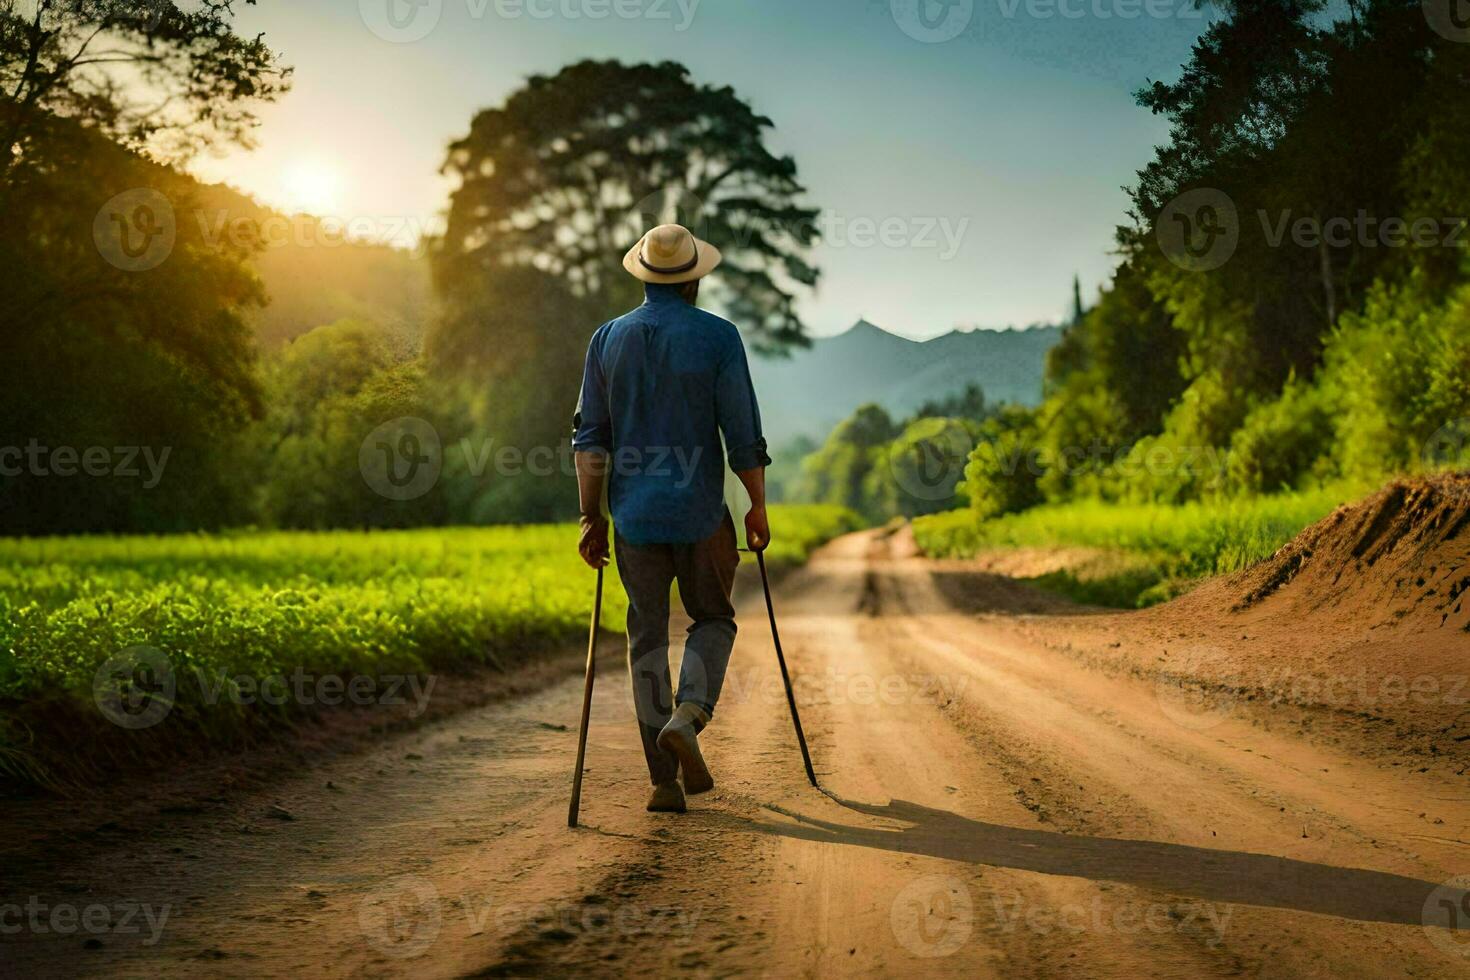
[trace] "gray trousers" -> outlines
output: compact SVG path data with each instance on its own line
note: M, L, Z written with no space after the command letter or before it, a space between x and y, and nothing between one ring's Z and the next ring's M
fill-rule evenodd
M655 785L677 778L677 757L657 747L656 737L669 720L674 706L690 701L712 716L722 689L737 630L731 597L739 556L734 522L729 511L713 536L694 544L633 545L619 539L615 549L618 572L629 599L628 624L628 657L633 700L651 780ZM672 689L669 659L669 627L671 587L677 581L684 609L693 622L688 630L676 697Z

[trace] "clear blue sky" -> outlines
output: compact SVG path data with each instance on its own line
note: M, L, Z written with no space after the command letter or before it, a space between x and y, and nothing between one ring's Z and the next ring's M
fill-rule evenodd
M201 176L228 181L269 201L355 218L403 239L444 210L449 185L437 175L447 142L464 132L474 111L500 102L527 77L586 57L681 61L702 81L729 85L775 122L774 149L794 155L811 201L833 217L837 234L814 254L825 280L803 311L814 334L838 333L861 315L897 333L923 338L969 325L1002 326L1055 318L1066 310L1074 271L1090 296L1110 273L1112 233L1128 205L1122 190L1166 135L1165 125L1134 105L1131 92L1149 78L1174 78L1209 15L1172 0L1056 0L961 0L948 16L936 0L556 0L262 0L259 7L240 6L240 30L263 33L296 69L294 92L265 112L257 150L197 162ZM914 3L924 4L940 31L964 29L950 40L925 43L910 35ZM410 35L432 27L420 40L385 41L389 3ZM864 222L890 226L887 244L863 235ZM925 227L938 247L921 247Z

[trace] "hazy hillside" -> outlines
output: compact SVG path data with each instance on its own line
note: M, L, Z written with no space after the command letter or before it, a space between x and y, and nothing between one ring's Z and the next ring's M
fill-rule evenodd
M191 216L213 235L239 234L240 221L260 224L266 245L252 260L270 298L266 308L249 313L263 350L274 349L319 326L349 317L376 322L401 340L406 352L416 351L421 344L431 302L429 270L425 258L403 249L347 240L339 227L303 213L289 216L260 205L250 197L224 185L200 185L197 208Z
M863 320L837 337L816 340L811 348L785 360L754 359L752 364L768 440L777 447L802 434L820 441L859 405L873 401L897 416L907 415L924 403L960 391L970 382L979 383L991 403L1005 401L1034 405L1041 401L1045 353L1060 340L1061 328L1041 327L1018 330L989 330L957 331L922 343L899 337Z
M929 401L962 391L968 383L979 383L990 403L1006 401L1032 405L1040 403L1044 355L1060 338L1060 328L956 331L923 343L899 337L863 320L839 336L816 340L811 348L786 360L752 359L769 441L778 449L803 435L819 442L859 405L874 401L901 417ZM408 357L420 348L433 302L427 259L406 250L343 240L340 232L308 215L283 215L224 185L200 185L194 217L217 235L229 234L234 222L245 219L265 228L266 247L252 260L270 297L266 308L249 313L262 349L273 350L320 326L348 318L377 322L400 340Z
M256 266L270 296L270 304L254 316L261 345L269 350L318 327L347 317L377 322L400 339L409 351L416 351L421 345L431 300L428 264L425 260L403 249L357 243L320 247L294 244L268 249L256 259Z

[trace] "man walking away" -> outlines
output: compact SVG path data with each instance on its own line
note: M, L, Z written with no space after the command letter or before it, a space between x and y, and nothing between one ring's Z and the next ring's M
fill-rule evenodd
M603 510L604 489L617 531L617 567L628 598L629 667L636 712L653 789L647 810L684 813L686 795L708 791L715 785L700 753L697 736L709 724L721 692L736 633L731 593L739 556L734 522L724 502L724 456L745 487L753 504L745 520L748 545L760 551L769 543L763 472L770 463L743 343L736 326L696 307L700 280L720 264L720 251L677 224L652 229L623 259L626 270L645 284L645 303L599 328L589 343L573 439L581 509L580 555L594 569L609 561L609 522ZM672 689L668 653L671 586L674 582L691 621L676 695Z

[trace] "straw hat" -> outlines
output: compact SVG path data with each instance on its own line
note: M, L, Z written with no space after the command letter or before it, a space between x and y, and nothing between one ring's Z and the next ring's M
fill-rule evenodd
M664 284L680 284L703 278L720 264L723 256L718 248L697 238L686 228L677 224L665 224L652 229L626 254L623 263L626 270L635 277L647 283Z

